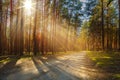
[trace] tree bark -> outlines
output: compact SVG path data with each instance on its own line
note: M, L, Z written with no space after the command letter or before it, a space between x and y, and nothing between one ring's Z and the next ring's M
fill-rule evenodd
M37 46L36 37L36 33L37 21L37 16L38 4L38 0L36 0L37 5L36 3L36 9L34 22L35 25L34 26L33 36L34 44L34 55L37 55Z
M101 26L102 26L101 30L102 38L102 48L104 51L104 9L103 0L101 0L102 5L101 6L102 11L101 14Z
M1 43L2 39L1 41L2 37L1 36L2 32L1 34L2 30L1 31L2 27L2 0L0 0L0 55L3 55L1 54L2 50L2 41Z
M118 30L119 34L119 41L118 39L119 47L119 51L120 49L120 0L118 0L119 10L119 32Z
M24 51L24 13L23 15L24 11L22 7L21 9L21 22L20 33L21 31L20 36L20 56L22 56Z
M13 10L13 6L12 8L13 4L12 0L10 0L10 53L8 54L12 54L13 50L13 42L12 31L12 27L13 25L12 26L13 20L13 14L12 16Z

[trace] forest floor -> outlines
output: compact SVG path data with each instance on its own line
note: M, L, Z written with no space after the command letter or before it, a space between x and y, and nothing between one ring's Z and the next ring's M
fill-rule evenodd
M88 56L87 52L72 52L74 53L67 54L49 55L36 57L18 58L14 58L14 60L10 60L8 59L0 62L0 80L118 80L113 77L113 75L116 73L108 71L107 71L104 69L97 66L96 67L96 63Z

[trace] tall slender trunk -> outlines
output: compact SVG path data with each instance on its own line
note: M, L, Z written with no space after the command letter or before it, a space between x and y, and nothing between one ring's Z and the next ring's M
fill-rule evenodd
M43 14L44 16L44 10L43 12L44 8L45 7L42 7L41 17L41 29L42 27L41 35L42 33L41 38L41 53L44 54L44 25L43 22L44 24L44 19ZM42 6L44 5L44 0L42 0Z
M15 54L18 53L18 42L19 44L18 39L18 26L19 20L18 22L19 18L19 12L20 12L18 8L17 10L16 22L16 26L15 31L16 31L14 44ZM19 5L19 0L18 2L18 7Z
M34 42L34 55L38 54L37 53L37 46L36 37L36 33L37 21L37 16L38 4L38 0L36 0L37 5L36 3L36 9L34 22L35 25L34 26L33 36Z
M23 15L24 11L22 7L21 9L21 21L20 34L21 38L20 36L20 56L22 56L24 51L24 13Z
M0 0L0 53L2 52L2 44L1 40L2 42L1 38L2 39L1 35L2 33L1 34L2 30L1 31L2 27L2 0ZM0 54L0 55L1 55L2 54Z
M106 31L107 29L106 33L107 43L107 51L109 48L109 23L108 12L108 8L107 11L107 26Z
M31 26L32 28L31 21L31 16L30 18L30 23L29 34L29 55L31 51Z
M13 24L12 26L13 20L13 14L12 16L13 10L13 2L12 1L14 0L10 0L10 54L12 54L13 50L13 39L12 34L13 36L12 32L12 28Z
M6 54L8 54L8 47L7 37L6 33L7 35L7 26L8 14L8 5L7 7L5 19L5 34L4 32L5 36L5 49L7 52Z
M102 5L101 6L102 11L101 12L101 18L102 22L101 20L101 28L102 26L101 31L102 37L101 35L102 39L102 48L104 51L104 7L103 0L101 0Z
M119 32L118 30L119 34L119 41L118 39L119 43L118 41L119 45L119 51L120 49L120 0L118 0L119 10Z
M55 29L56 25L55 27L56 23L56 0L54 0L53 3L53 11L52 18L53 16L52 24L52 28L53 26L52 31L53 29L52 34L52 54L56 53L55 52L55 43L56 39L55 41L56 38L55 33Z

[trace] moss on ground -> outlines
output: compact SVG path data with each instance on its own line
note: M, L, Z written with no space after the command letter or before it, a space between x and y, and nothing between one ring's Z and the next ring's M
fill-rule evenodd
M88 53L87 51L87 56L94 62L96 67L100 68L107 72L112 73L113 73L112 78L116 80L120 80L120 73L119 75L120 71L120 52L107 52L97 51L99 52L95 51L89 51Z
M120 80L120 74L117 74L113 75L113 78L117 80Z
M99 52L94 51L91 51L87 52L87 54L91 60L95 62L97 64L95 65L102 68L103 67L113 66L117 66L117 62L118 64L120 60L120 55L118 53L114 52L107 52L97 51Z

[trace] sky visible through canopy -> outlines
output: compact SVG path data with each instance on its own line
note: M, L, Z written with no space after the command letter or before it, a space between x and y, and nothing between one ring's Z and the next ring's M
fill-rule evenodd
M86 0L79 0L82 2L86 2Z

